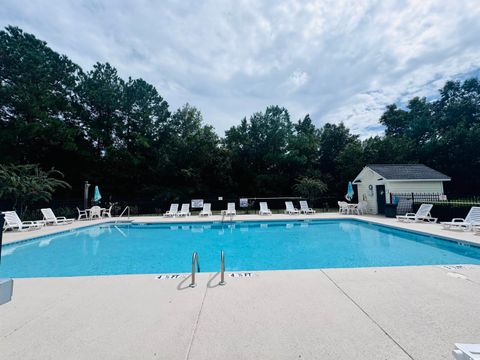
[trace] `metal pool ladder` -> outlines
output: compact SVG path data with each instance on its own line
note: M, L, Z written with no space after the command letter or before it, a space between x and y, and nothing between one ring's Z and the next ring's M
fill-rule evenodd
M224 220L227 215L226 216L226 212L223 212L222 214L221 223L222 225L225 221ZM230 219L230 222L234 222L233 221L234 214L229 214L231 215L228 215Z
M192 288L196 287L196 272L200 272L200 266L197 252L193 252L192 257L191 284L188 286ZM222 249L221 254L221 267L220 271L221 279L219 283L220 287L226 284L225 279L225 261L224 252Z
M197 252L193 252L192 257L192 265L191 280L190 287L193 288L196 286L195 275L196 275L196 271L199 272L200 272L200 266ZM195 266L196 264L196 268Z
M126 211L127 213L127 218L130 219L130 206L126 206L121 213L117 218L115 221L115 223L117 223L121 217L125 214Z

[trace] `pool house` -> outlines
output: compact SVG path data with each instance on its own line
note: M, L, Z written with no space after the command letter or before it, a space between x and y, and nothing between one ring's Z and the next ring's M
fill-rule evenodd
M354 189L359 201L366 201L368 204L368 212L374 214L384 214L386 204L391 204L394 194L416 193L427 194L434 194L442 197L444 193L444 182L452 180L448 176L423 164L370 164L365 166L353 181Z

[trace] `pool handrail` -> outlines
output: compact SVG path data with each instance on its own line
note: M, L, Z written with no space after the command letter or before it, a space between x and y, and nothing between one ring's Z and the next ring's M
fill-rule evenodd
M225 263L224 252L225 251L221 250L221 272L220 270L221 275L221 279L219 283L220 286L222 286L226 284L224 277L225 267Z
M126 206L121 213L117 218L115 221L116 224L120 218L124 215L125 211L127 211L127 218L130 219L130 206Z
M196 269L197 267L197 272L200 272L200 266L197 253L195 250L192 255L192 263L191 282L189 286L189 287L194 288L196 285L195 277L196 273L195 269ZM195 267L196 264L196 268Z

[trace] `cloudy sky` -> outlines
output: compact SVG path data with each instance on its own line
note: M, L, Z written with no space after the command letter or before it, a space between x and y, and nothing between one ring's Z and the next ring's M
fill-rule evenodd
M317 1L269 0L168 1L138 0L127 1L71 0L54 1L0 0L0 26L16 25L44 40L55 50L66 55L88 71L96 61L112 63L123 77L141 77L154 84L173 110L187 102L201 109L207 123L212 124L220 134L243 118L272 104L286 106L295 120L309 113L317 124L345 122L354 132L365 136L382 132L378 119L386 104L395 103L400 105L413 96L433 97L446 80L480 75L480 4L478 0L359 1L321 0Z

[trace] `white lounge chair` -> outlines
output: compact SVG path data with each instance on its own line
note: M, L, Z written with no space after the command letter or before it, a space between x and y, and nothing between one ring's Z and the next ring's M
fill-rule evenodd
M470 231L475 223L480 224L480 207L472 207L465 218L454 218L449 222L441 222L444 228L445 229Z
M24 221L22 222L15 211L8 211L3 213L5 217L4 231L8 230L17 231L21 231L34 230L39 229L45 226L45 221L41 220L42 221Z
M88 212L87 210L80 210L77 206L78 216L77 220L81 220L83 218L86 220L88 220L89 217Z
M309 207L307 201L300 201L300 212L306 214L315 214L315 210Z
M299 214L300 212L299 210L294 207L292 202L290 201L286 201L285 204L286 208L285 210L285 214L293 215L295 214Z
M272 212L269 210L267 202L260 202L260 206L259 215L272 215Z
M455 360L472 360L479 359L480 349L480 344L469 344L455 343L455 348L452 352L453 356L454 356Z
M207 217L212 215L211 208L211 203L204 203L203 205L203 209L200 211L199 216L207 216Z
M397 215L396 217L398 221L405 222L419 222L426 221L435 223L438 219L436 218L431 217L430 212L434 205L430 204L422 204L419 208L416 213L408 213L404 215Z
M339 207L339 214L348 214L349 210L348 205L348 203L343 201L338 201L337 203Z
M181 209L177 214L177 216L190 216L190 204L186 203L184 205L183 203Z
M65 217L56 217L51 208L42 208L41 211L43 215L46 225L64 225L73 223L74 219L72 218L68 219Z
M231 216L236 215L236 211L235 204L234 202L229 202L227 205L227 210L224 211L224 214L227 216Z
M178 211L179 204L174 203L170 205L170 210L166 211L163 216L166 217L173 217L177 215Z
M480 223L474 223L472 227L472 228L475 233L476 234L480 234Z

